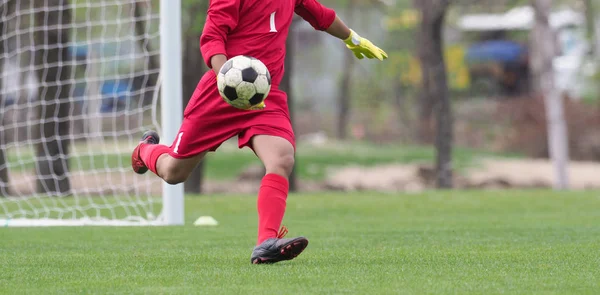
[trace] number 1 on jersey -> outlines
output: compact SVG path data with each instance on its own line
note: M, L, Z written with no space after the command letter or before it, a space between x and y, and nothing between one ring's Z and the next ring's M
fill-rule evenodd
M276 12L273 12L270 16L270 32L277 32L275 24L275 16Z

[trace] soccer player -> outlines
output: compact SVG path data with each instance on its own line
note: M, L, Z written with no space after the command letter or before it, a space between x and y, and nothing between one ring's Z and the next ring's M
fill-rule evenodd
M138 175L150 170L169 184L183 183L207 152L214 152L226 140L238 135L239 148L250 147L265 166L266 174L262 180L257 199L258 219L258 238L250 259L253 264L270 263L293 259L307 247L308 241L305 237L283 238L288 230L284 227L279 231L286 207L288 191L288 178L294 165L295 140L288 109L286 93L278 88L284 74L285 44L294 13L300 16L317 30L324 31L342 40L349 49L360 59L365 58L382 60L387 58L387 54L368 40L361 37L346 26L333 10L324 6L315 0L211 0L203 32L200 39L202 57L211 70L204 74L184 112L183 121L178 134L170 146L160 145L158 133L148 130L132 154L132 168ZM250 110L236 109L225 102L220 96L217 86L217 74L227 59L238 55L247 55L259 59L266 65L272 76L272 88L265 102Z

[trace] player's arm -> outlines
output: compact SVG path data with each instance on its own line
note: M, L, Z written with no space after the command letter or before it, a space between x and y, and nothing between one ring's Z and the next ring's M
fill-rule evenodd
M352 33L352 32L350 28L337 16L336 16L334 20L330 26L326 29L326 32L333 36L343 40L349 39Z
M222 54L217 54L212 56L210 62L212 66L212 68L216 75L218 75L218 72L226 61L227 61L227 59L226 55Z
M227 59L226 44L228 34L235 29L238 23L239 14L240 0L211 0L209 6L206 20L200 40L200 47L202 55L207 66L217 73L220 69Z
M311 24L317 30L325 31L331 35L343 40L346 45L355 55L359 59L366 57L371 59L375 58L382 60L387 58L387 54L381 49L376 46L370 41L361 37L344 23L336 14L334 10L324 6L316 0L296 0L295 12L305 20Z

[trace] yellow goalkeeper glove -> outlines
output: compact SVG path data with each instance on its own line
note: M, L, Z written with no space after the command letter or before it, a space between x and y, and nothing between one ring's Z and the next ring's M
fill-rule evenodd
M343 40L346 45L354 54L358 59L362 59L366 57L370 59L376 58L380 60L386 59L388 56L386 52L376 46L370 41L364 38L360 37L357 33L350 29L351 33L347 39Z
M247 109L248 110L261 110L265 108L266 106L265 102L264 101Z

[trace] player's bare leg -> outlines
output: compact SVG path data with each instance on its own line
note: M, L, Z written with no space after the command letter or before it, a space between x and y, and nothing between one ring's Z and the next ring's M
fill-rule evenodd
M190 158L183 159L173 158L168 154L164 154L160 156L156 163L157 175L170 184L176 184L185 182L189 176L195 168L205 156L206 152Z
M206 152L200 154L193 157L182 159L173 158L169 155L170 147L158 144L160 140L157 133L153 131L148 131L142 136L142 140L134 150L132 154L132 169L139 174L143 174L150 170L169 184L175 184L184 182L204 156Z
M266 174L262 181L258 196L257 205L259 219L257 244L251 256L251 263L255 264L272 263L295 258L308 246L308 241L305 237L289 238L283 238L288 230L284 227L279 230L285 211L289 186L288 178L292 171L294 164L294 148L290 142L281 137L265 135L257 135L252 138L252 147L266 168Z

